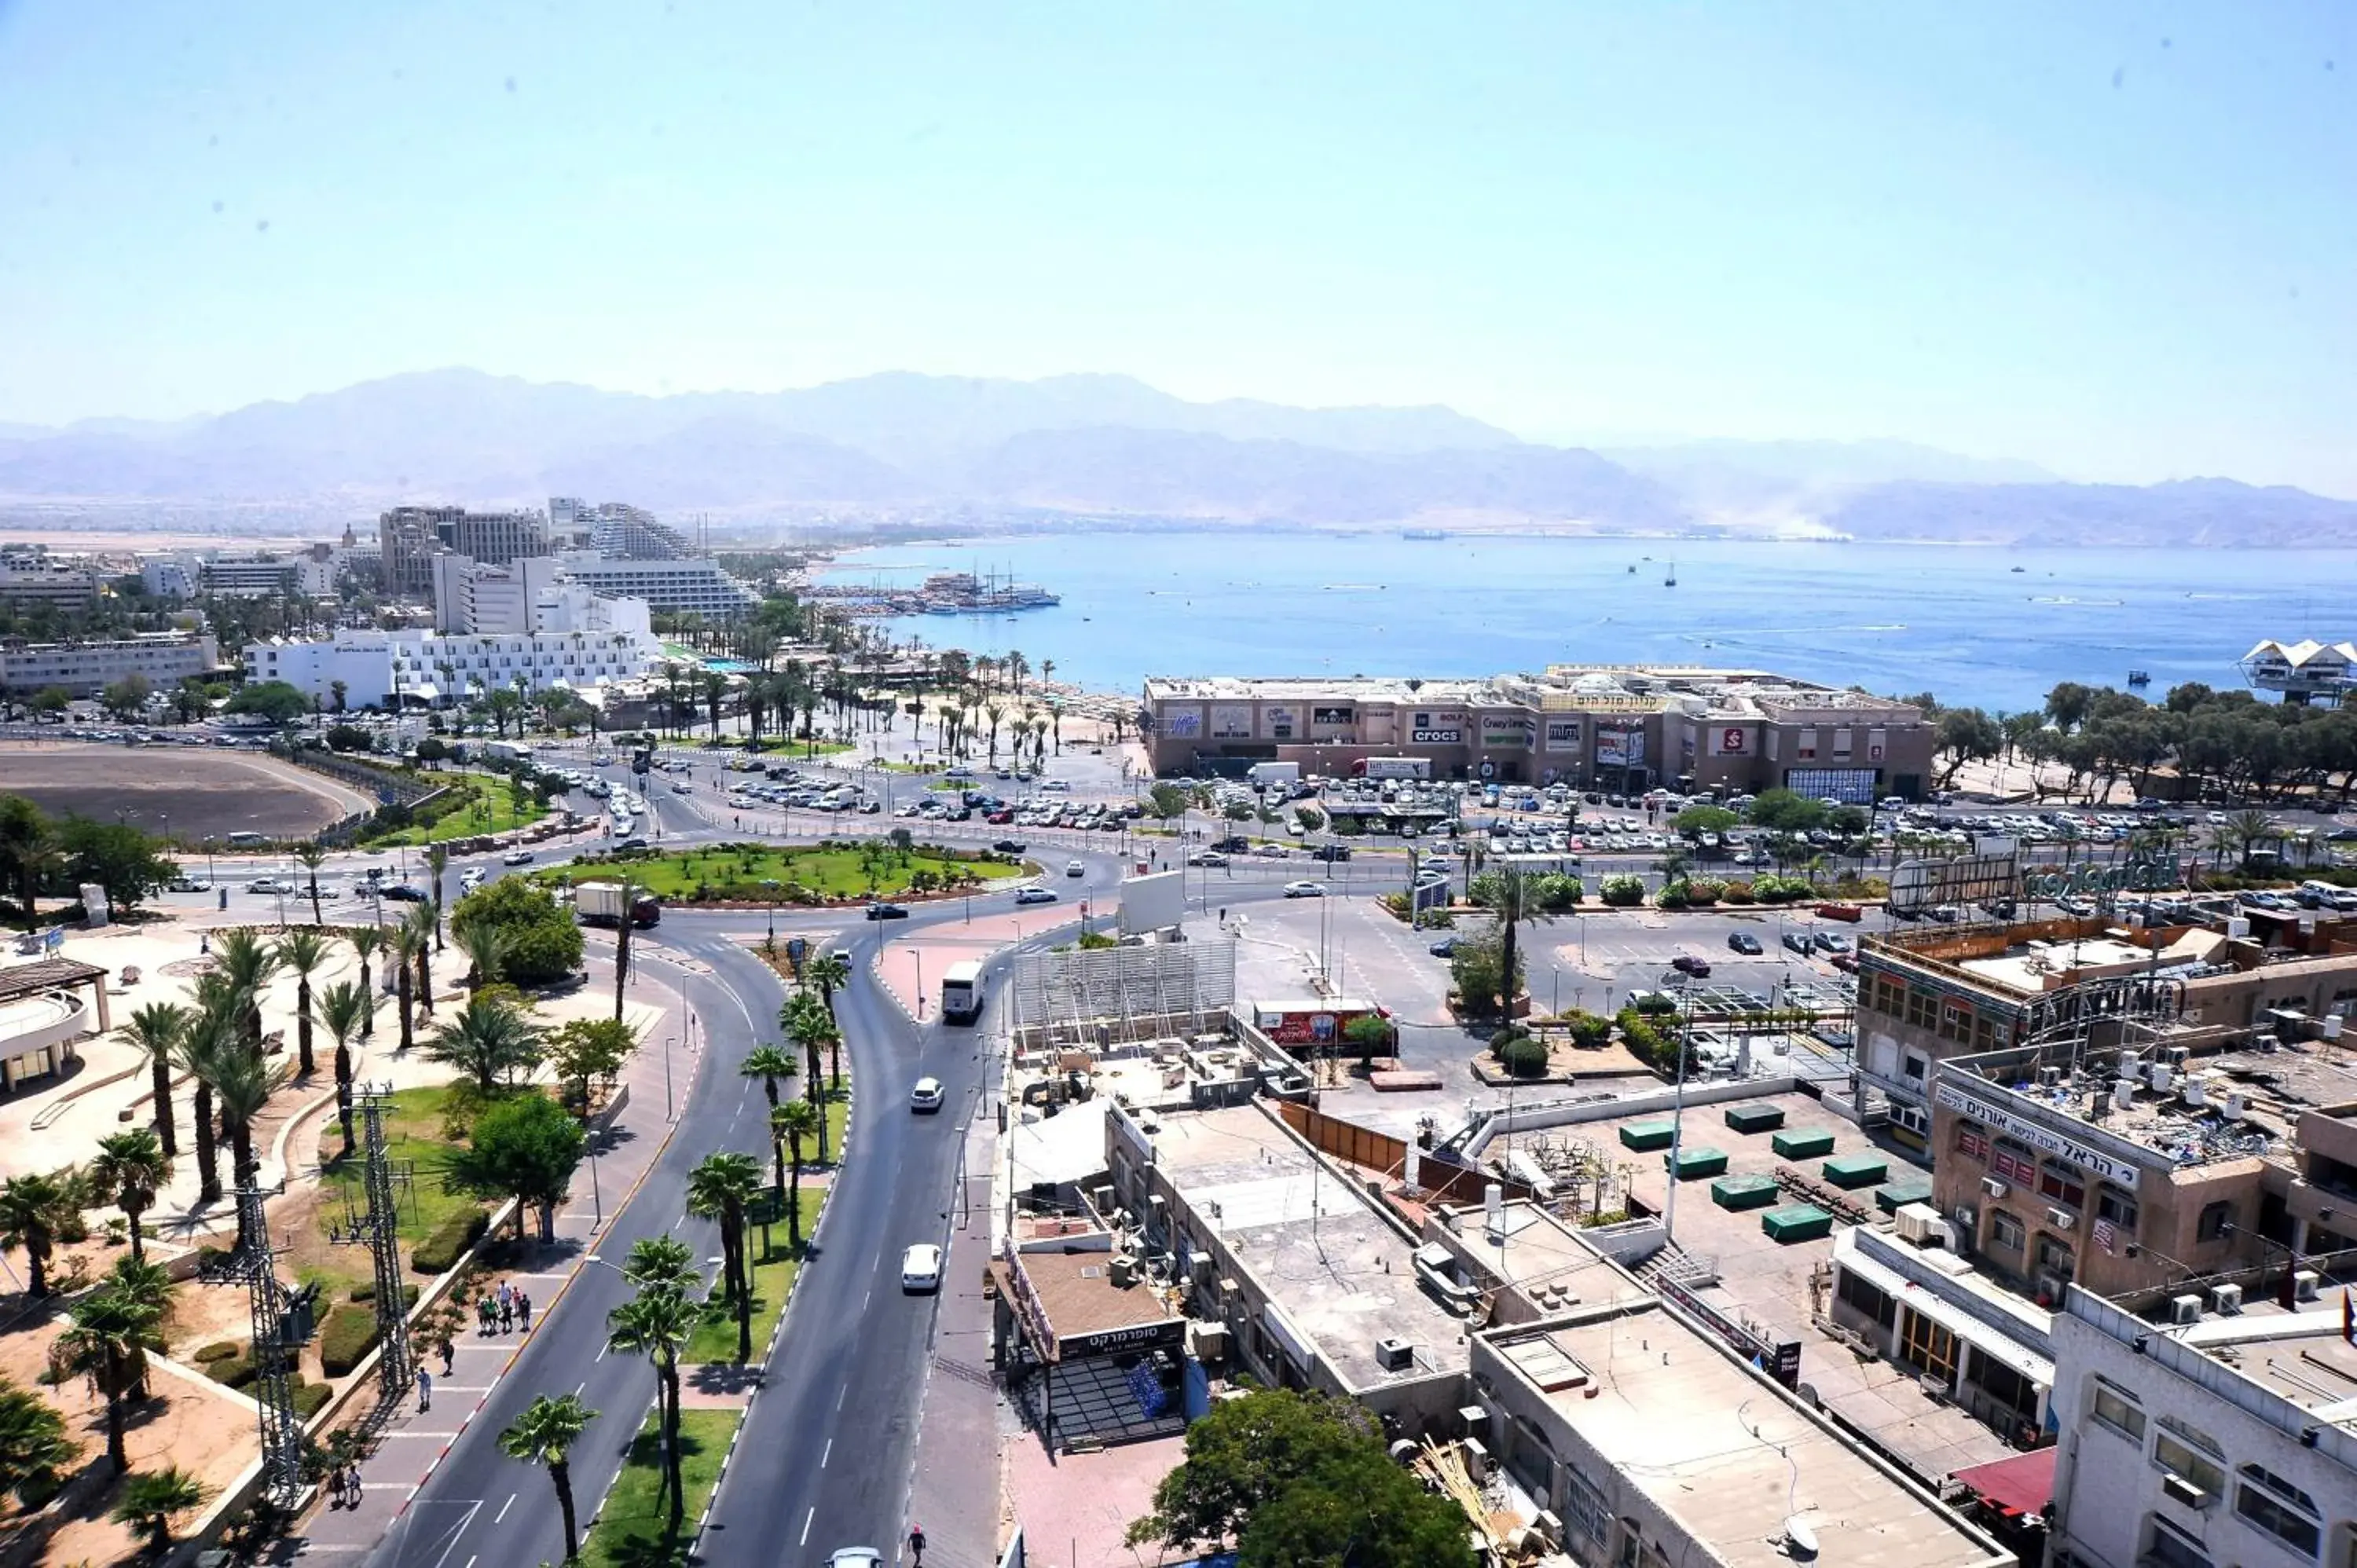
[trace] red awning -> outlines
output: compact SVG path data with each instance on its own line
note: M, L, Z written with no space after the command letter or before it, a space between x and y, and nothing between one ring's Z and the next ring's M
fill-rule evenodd
M1981 1501L2009 1518L2038 1515L2052 1498L2057 1447L2050 1445L1955 1472L1952 1478L1971 1489Z

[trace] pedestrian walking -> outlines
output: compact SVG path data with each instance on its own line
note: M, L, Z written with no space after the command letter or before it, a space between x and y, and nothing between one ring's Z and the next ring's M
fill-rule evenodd
M511 1307L515 1288L511 1282L503 1279L499 1284L497 1294L499 1307L504 1312Z
M200 933L200 956L210 956L210 933Z
M520 1328L528 1333L530 1329L532 1305L527 1294L520 1290L516 1294L516 1307Z
M453 1376L455 1359L455 1344L451 1338L447 1337L442 1340L440 1347L445 1378Z
M508 1333L511 1328L514 1312L514 1304L512 1296L506 1296L500 1301L498 1311L499 1329L501 1334Z
M926 1544L926 1538L920 1525L914 1525L911 1530L909 1538L909 1546L914 1562L921 1568L922 1559Z
M419 1367L416 1376L419 1398L419 1410L421 1413L429 1411L432 1389L431 1372L424 1367Z
M496 1306L491 1297L487 1295L478 1299L477 1309L479 1337L489 1337L492 1332L496 1313Z
M347 1463L342 1471L342 1480L348 1506L356 1509L361 1506L362 1499L362 1487L361 1477L356 1461Z

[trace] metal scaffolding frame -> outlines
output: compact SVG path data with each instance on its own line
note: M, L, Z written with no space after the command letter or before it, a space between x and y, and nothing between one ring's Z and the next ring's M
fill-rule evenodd
M1179 1030L1200 1034L1218 1022L1236 997L1234 939L1149 944L1088 950L1074 949L1017 955L1010 990L1015 1031L1036 1046L1071 1045L1096 1047L1158 1037Z
M253 1361L257 1372L253 1394L258 1409L264 1479L268 1497L282 1508L293 1509L303 1492L302 1461L306 1439L302 1422L293 1404L292 1389L300 1351L311 1337L315 1325L316 1285L292 1292L276 1277L274 1254L270 1246L262 1189L248 1181L234 1189L241 1232L245 1239L236 1249L208 1262L200 1277L208 1283L241 1284L248 1290Z
M414 1359L407 1330L405 1294L398 1248L399 1214L384 1131L384 1116L393 1099L391 1084L353 1086L353 1103L362 1116L365 1155L365 1210L348 1213L344 1224L330 1230L330 1241L337 1245L368 1245L373 1258L373 1304L380 1347L378 1375L382 1398L388 1404L403 1398L414 1373Z

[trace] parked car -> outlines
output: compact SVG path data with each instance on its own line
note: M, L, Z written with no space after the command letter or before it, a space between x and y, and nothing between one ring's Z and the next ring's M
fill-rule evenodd
M1787 950L1804 958L1812 953L1812 945L1807 936L1797 932L1786 932L1781 939L1781 945Z
M1748 932L1737 931L1729 934L1727 944L1732 951L1748 956L1757 956L1762 953L1763 946L1757 937Z
M1846 939L1832 933L1819 932L1813 936L1813 944L1818 951L1828 954L1848 952L1850 944Z
M865 918L874 921L904 918L908 917L909 911L905 907L887 902L875 902L866 907Z

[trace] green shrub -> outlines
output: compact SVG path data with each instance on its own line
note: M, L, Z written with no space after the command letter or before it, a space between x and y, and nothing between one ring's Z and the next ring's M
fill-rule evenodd
M206 1375L216 1383L233 1390L243 1390L256 1379L257 1371L251 1360L242 1356L214 1360L205 1367Z
M1510 1025L1494 1032L1489 1043L1489 1047L1492 1056L1501 1060L1504 1060L1508 1048L1517 1041L1528 1037L1528 1031L1519 1025Z
M233 1358L240 1354L241 1348L237 1343L229 1341L215 1341L199 1348L194 1354L193 1360L200 1366Z
M328 1384L296 1380L290 1385L291 1400L299 1419L307 1421L325 1406L334 1391Z
M1677 1011L1677 1003L1674 996L1659 992L1642 993L1632 1001L1631 1006L1641 1015L1654 1015L1673 1014Z
M1609 1040L1612 1026L1609 1018L1576 1009L1562 1016L1559 1021L1568 1031L1575 1045L1587 1049L1601 1046Z
M352 1285L348 1298L354 1304L372 1304L375 1287L372 1282L362 1282ZM404 1309L414 1308L420 1297L422 1288L414 1282L402 1286Z
M1641 878L1633 875L1623 874L1604 877L1598 885L1598 897L1605 905L1616 908L1628 908L1641 905L1644 897L1644 885Z
M1709 906L1717 903L1725 891L1727 884L1720 879L1709 877L1688 878L1686 888L1690 902L1698 906Z
M1735 879L1725 886L1720 896L1722 901L1727 905L1747 906L1755 903L1755 895L1751 882Z
M1543 1077L1548 1069L1549 1052L1543 1043L1534 1038L1523 1036L1512 1040L1501 1054L1501 1063L1511 1075L1517 1078L1529 1079Z
M373 1309L349 1304L333 1308L317 1336L322 1373L332 1380L350 1373L378 1340L378 1330Z
M451 1269L488 1229L488 1214L479 1208L457 1211L443 1221L434 1231L413 1248L411 1264L414 1272L436 1276Z
M1665 885L1655 897L1656 908L1665 910L1680 910L1687 908L1691 901L1687 886L1683 881Z

